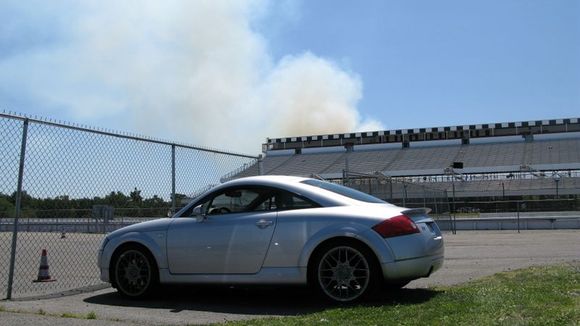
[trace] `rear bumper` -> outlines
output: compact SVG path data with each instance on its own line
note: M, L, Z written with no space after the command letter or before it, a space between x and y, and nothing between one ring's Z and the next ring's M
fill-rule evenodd
M386 280L406 280L415 279L428 276L442 267L444 260L444 255L436 255L434 256L429 256L404 260L401 260L382 264L383 275Z
M421 232L402 236L389 238L385 239L393 251L395 258L391 261L382 261L383 277L387 280L411 280L428 276L442 267L444 260L444 241L438 226L430 219L426 219L419 221L415 221L420 231Z

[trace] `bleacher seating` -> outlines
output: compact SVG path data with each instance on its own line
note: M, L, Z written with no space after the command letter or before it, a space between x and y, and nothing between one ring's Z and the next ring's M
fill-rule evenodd
M528 164L556 164L570 162L580 162L580 140L576 139L566 139L564 140L551 140L526 143L527 146L524 161Z
M463 162L464 169L469 169L469 173L486 172L493 172L494 167L498 171L519 171L523 165L532 166L546 164L580 164L580 138L576 139L550 140L538 140L527 143L523 141L517 142L440 146L411 148L403 149L365 150L363 146L355 147L354 151L348 154L344 151L325 153L311 153L287 155L266 156L263 160L265 174L309 176L313 174L335 177L345 169L346 155L348 155L349 171L364 173L384 172L390 175L411 175L444 174L444 170L455 162Z
M398 199L404 197L404 192L407 193L408 198L418 198L436 196L441 196L441 193L447 191L447 196L452 197L451 190L454 186L457 198L468 197L479 197L492 196L499 197L506 196L555 195L556 191L556 185L554 180L549 177L528 179L504 179L469 181L457 181L453 183L449 181L443 182L421 183L407 183L406 188L403 182L394 182L392 185L388 183L369 186L366 182L355 182L352 186L362 191L368 192L380 198L388 200L392 198ZM569 195L578 194L580 187L580 178L576 177L562 177L559 182L558 187L558 191L559 195Z
M403 150L398 150L401 154L397 160L387 167L388 169L393 171L404 170L419 170L438 169L442 170L451 165L457 155L461 150L462 146L437 146L439 147L415 148L417 149L412 148Z
M523 141L518 143L507 143L485 144L474 144L465 146L461 146L460 153L461 157L457 158L457 161L462 161L465 168L482 167L521 166L523 163L525 143Z
M404 193L410 198L420 198L425 196L425 189L431 189L441 195L450 192L454 187L457 197L552 195L557 191L561 195L572 195L580 193L580 179L577 172L580 168L580 136L558 139L536 139L532 141L512 139L508 142L494 141L461 145L457 143L446 144L440 142L433 146L421 146L406 148L396 148L392 146L379 149L375 146L368 149L363 145L355 146L353 151L349 152L340 147L333 151L318 152L310 150L302 154L278 153L271 155L266 154L261 163L261 174L258 162L249 166L243 171L232 174L231 178L262 174L273 175L319 176L326 179L341 180L348 160L348 169L354 177L352 186L386 199L402 198ZM355 177L363 175L377 175L394 177L393 182L384 183L375 178L373 182ZM465 174L465 178L448 174L454 162L463 162L463 169L454 169L454 173ZM553 174L556 170L562 175L557 182ZM566 171L577 171L569 176Z
M358 151L349 153L349 170L366 173L373 171L380 171L395 160L398 150L390 149L392 150L384 150ZM339 160L317 174L324 174L341 173L346 167L345 165L346 159Z
M271 170L264 168L266 174L287 175L296 175L309 176L313 174L317 174L326 169L337 161L344 157L345 153L343 152L335 152L333 153L324 153L302 154L294 155L287 161L283 164ZM264 161L265 163L268 159L267 155Z

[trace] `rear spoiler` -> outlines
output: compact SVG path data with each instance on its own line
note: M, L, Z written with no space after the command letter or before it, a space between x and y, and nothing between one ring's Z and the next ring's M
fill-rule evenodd
M401 213L406 215L408 216L425 215L429 214L432 210L429 208L416 208L412 209L408 209L401 212Z

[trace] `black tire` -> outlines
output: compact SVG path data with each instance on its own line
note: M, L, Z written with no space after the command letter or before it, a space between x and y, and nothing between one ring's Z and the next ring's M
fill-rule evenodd
M142 298L152 294L157 287L158 283L158 270L156 262L149 251L142 246L134 245L129 245L120 249L113 260L111 265L112 269L112 282L122 296L129 298Z
M309 269L309 280L311 285L325 298L335 302L346 303L354 302L368 297L378 289L381 283L380 268L374 255L367 247L355 241L346 241L337 241L324 245L316 251Z

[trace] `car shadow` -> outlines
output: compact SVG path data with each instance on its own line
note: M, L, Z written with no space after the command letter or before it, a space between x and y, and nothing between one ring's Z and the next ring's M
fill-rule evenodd
M115 291L86 298L84 302L93 304L123 307L135 307L167 310L177 313L183 311L198 311L252 315L265 315L292 316L313 313L336 307L363 306L379 306L401 304L415 304L427 301L441 293L441 291L429 289L404 289L377 294L365 301L354 304L338 304L322 299L306 287L203 287L179 285L181 286L166 286L154 297L136 300L128 299L121 296Z

